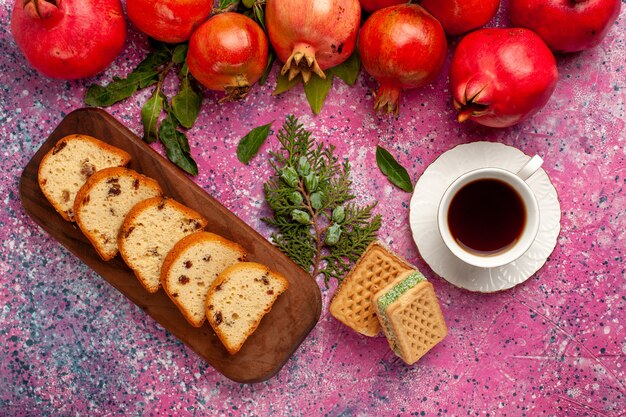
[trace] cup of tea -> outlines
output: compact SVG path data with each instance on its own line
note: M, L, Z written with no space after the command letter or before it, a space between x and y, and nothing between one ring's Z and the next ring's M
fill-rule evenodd
M535 239L539 229L539 208L536 196L526 181L530 177L540 168L543 162L542 158L536 155L529 160L518 172L512 172L502 168L488 167L477 169L463 174L448 187L441 200L438 209L438 229L445 244L456 257L468 264L485 268L498 267L511 263L523 255L530 247Z

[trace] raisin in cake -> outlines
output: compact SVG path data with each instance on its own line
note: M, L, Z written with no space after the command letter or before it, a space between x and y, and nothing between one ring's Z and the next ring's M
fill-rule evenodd
M157 292L160 287L160 273L163 262L168 253L180 239L205 227L208 220L195 211L169 198L155 197L137 203L129 212L123 223L118 236L119 251L123 259L133 271L143 286L151 293Z
M90 136L79 134L73 134L60 139L50 151L42 158L38 172L38 181L42 192L55 209L66 221L73 221L73 207L76 194L89 177L99 170L107 167L124 166L130 162L131 156L126 152Z
M140 174L133 170L122 167L104 168L92 175L80 189L76 196L73 210L76 222L81 230L90 241L103 260L111 260L118 252L117 236L124 220L131 208L137 203L146 199L162 195L162 189L155 180Z
M161 272L161 284L168 295L177 306L190 324L195 327L201 327L206 318L205 309L207 294L216 277L229 266L245 260L246 252L241 246L213 233L201 231L187 236L180 240L172 249L165 258Z

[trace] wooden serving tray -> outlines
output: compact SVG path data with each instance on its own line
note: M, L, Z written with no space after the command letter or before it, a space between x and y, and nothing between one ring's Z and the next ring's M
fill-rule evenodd
M107 113L99 109L87 108L77 110L66 116L25 167L20 180L20 193L23 206L32 219L69 250L203 358L220 373L237 382L248 383L264 381L276 374L316 324L321 314L321 293L315 280L259 234L194 183L180 170L153 150L140 139ZM74 132L93 136L129 152L133 156L129 167L158 181L167 195L201 213L210 220L205 230L221 235L242 245L248 251L248 260L259 262L284 275L290 281L289 289L279 297L271 310L236 355L229 355L207 322L200 329L189 325L177 308L162 290L154 294L147 293L119 256L108 262L102 261L89 242L74 224L64 221L42 194L37 181L38 167L43 156L61 138Z

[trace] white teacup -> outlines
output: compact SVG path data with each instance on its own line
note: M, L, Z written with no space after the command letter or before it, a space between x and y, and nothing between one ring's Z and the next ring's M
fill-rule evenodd
M535 239L539 229L539 208L536 196L526 181L530 177L540 168L543 162L542 158L536 155L532 158L516 173L500 168L489 167L477 169L466 173L457 178L446 190L440 202L438 210L438 229L445 244L454 255L465 263L478 267L489 268L502 266L511 263L523 255L531 246ZM449 222L450 207L458 193L470 184L474 183L473 188L480 180L497 180L499 185L503 183L516 193L523 207L524 219L516 219L517 224L523 220L520 230L509 244L497 250L485 252L467 245L454 235ZM454 215L458 217L458 210L459 205L458 200L455 204ZM459 218L453 218L452 222L457 225ZM463 195L469 192L466 188ZM468 208L468 204L462 207Z

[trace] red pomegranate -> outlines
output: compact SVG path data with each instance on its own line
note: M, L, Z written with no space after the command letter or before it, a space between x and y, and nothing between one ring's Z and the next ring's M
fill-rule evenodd
M375 98L375 111L380 110L387 113L398 113L401 89L416 88L426 85L435 79L443 66L447 49L447 43L444 31L439 22L420 6L404 4L381 9L375 12L367 19L360 32L358 43L358 47L363 66L368 73L379 82L380 86Z
M458 121L471 119L480 124L492 127L508 127L526 119L541 109L549 99L556 85L558 74L555 58L550 50L537 34L527 29L519 28L500 28L496 29L480 29L465 36L458 45L451 62L450 79L454 106L459 112Z
M168 43L178 43L188 40L195 28L208 18L212 10L214 0L127 0L126 9L129 20L142 32L157 40Z
M191 73L198 81L211 90L226 91L227 95L219 102L244 98L249 92L251 87L262 75L266 67L268 59L268 41L261 27L251 19L241 14L229 12L216 15L205 22L192 34L187 55L187 62Z
M33 67L48 77L64 79L78 79L92 76L104 70L121 51L124 45L127 31L122 6L119 0L103 0L99 1L81 0L16 0L12 11L11 30L17 44Z
M325 79L324 70L340 64L348 58L354 50L361 17L361 8L358 0L267 0L266 7L266 25L269 38L278 57L284 63L281 74L289 73L289 80L301 73L303 77L304 82L308 82L313 72Z
M439 20L447 34L453 36L459 35L481 27L490 21L495 15L498 10L500 4L500 0L422 0L421 5L430 13Z
M598 45L603 39L619 15L621 4L621 0L510 0L510 15L512 23L516 26L528 28L538 34L553 51L560 52L575 52L589 49Z
M361 7L367 12L371 13L377 10L387 7L400 4L407 3L407 0L360 0Z

